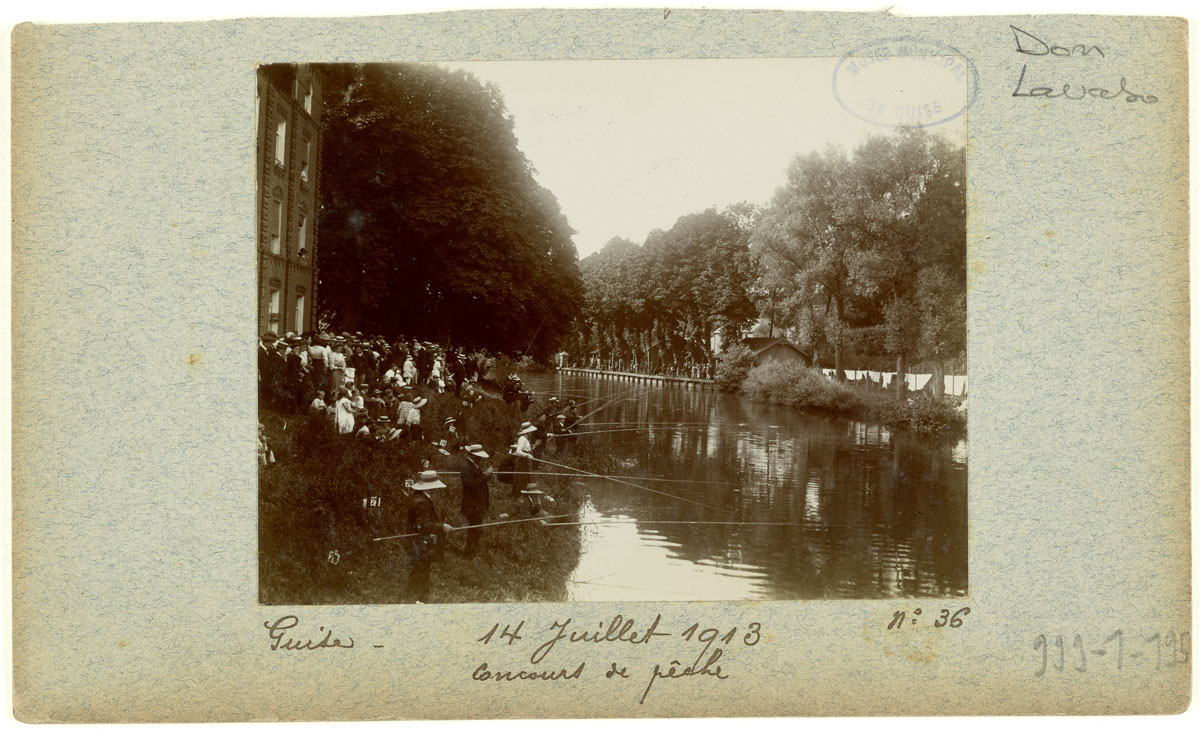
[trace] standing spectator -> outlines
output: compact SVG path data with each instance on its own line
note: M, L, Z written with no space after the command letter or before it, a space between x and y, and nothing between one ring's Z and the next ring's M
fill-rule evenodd
M340 388L339 395L335 407L337 428L340 434L350 434L354 432L355 420L355 413L354 406L351 400L349 391L345 388Z
M413 357L411 355L407 355L403 365L403 377L406 384L411 386L416 384L417 372Z
M420 409L428 402L425 398L417 397L412 403L406 414L406 422L409 438L418 441L424 441L424 436L421 423Z
M469 525L476 526L483 524L488 513L490 500L489 485L490 474L483 471L480 466L481 460L490 457L480 444L473 444L466 447L460 472L462 487L462 497L461 512ZM468 530L464 554L468 559L476 556L481 538L482 528Z

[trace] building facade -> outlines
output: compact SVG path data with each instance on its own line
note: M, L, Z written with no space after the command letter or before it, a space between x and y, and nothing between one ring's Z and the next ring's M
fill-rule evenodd
M318 242L317 218L321 151L322 87L320 75L307 65L273 64L260 67L257 76L256 117L257 121L258 285L258 330L260 335L268 331L278 334L308 332L315 328L314 305L317 294L317 275L316 258Z

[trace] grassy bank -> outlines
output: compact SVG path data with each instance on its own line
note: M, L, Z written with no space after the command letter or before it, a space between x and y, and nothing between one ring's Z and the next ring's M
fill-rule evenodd
M443 456L431 445L398 440L386 444L339 435L323 417L285 417L270 411L260 414L277 461L259 469L260 601L267 604L351 604L408 602L405 587L408 570L408 538L374 542L375 537L407 533L405 480L420 470L424 459L437 471L458 471L461 456ZM461 556L465 532L451 533L443 559L433 565L431 602L560 601L565 599L566 579L579 560L579 529L544 527L535 522L485 528L480 550L472 561ZM515 408L489 397L465 412L456 398L432 394L421 414L427 442L442 437L441 421L448 415L456 415L470 442L481 443L497 462L507 452L523 417ZM538 480L539 485L556 500L544 506L552 514L575 513L580 505L579 489L564 480ZM455 526L466 524L460 514L461 488L457 474L440 476L449 487L435 496L443 519ZM518 513L508 484L492 479L489 522ZM379 497L379 506L371 506L370 497Z
M966 416L958 411L950 401L934 399L922 393L912 393L903 401L897 403L894 392L868 388L852 387L844 382L832 380L815 369L798 364L786 364L772 361L749 369L740 385L740 392L755 401L773 403L807 411L843 416L880 423L926 436L956 438L966 435Z

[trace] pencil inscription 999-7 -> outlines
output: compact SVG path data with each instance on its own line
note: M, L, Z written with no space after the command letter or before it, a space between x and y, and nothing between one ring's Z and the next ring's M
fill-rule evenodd
M1089 669L1089 656L1091 667L1121 671L1127 668L1140 668L1156 671L1184 666L1190 661L1191 635L1189 631L1177 632L1173 629L1163 633L1127 635L1123 630L1117 629L1099 641L1093 638L1086 640L1077 632L1069 642L1063 635L1038 634L1033 643L1037 665L1034 676L1040 679L1049 672L1069 673L1068 668L1077 673L1086 673ZM1152 655L1154 669L1150 669Z

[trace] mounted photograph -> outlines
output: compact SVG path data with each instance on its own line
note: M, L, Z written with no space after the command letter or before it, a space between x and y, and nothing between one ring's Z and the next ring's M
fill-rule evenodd
M868 599L968 596L966 166L967 116L976 88L973 67L951 47L900 40L860 47L839 58L262 65L256 75L258 450L258 600L262 605Z

